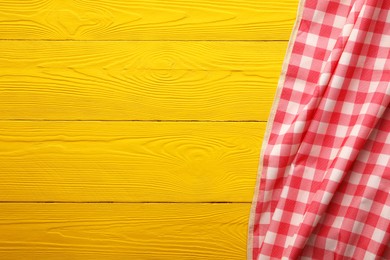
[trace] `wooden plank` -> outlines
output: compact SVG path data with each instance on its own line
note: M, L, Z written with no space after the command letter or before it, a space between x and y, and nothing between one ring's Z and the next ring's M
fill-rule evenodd
M1 260L26 259L135 259L139 260L148 259L168 260L179 259L245 259L246 247L247 222L250 204L138 204L50 204L45 203L15 204L6 204L0 203L0 223L1 227L0 250Z
M201 202L206 201L223 201L250 202L253 195L262 138L266 123L244 122L102 122L8 121L0 121L0 201L128 201L132 202L155 201Z
M169 1L161 0L135 1L119 0L104 0L100 1L86 0L81 1L73 0L2 0L0 4L0 34L2 39L28 39L95 40L232 40L288 40L295 19L298 0L269 0L265 1L251 0L226 0L222 1L202 0L175 0Z
M32 41L26 42L0 41L0 119L103 120L253 120L266 121L271 107L281 69L286 46L286 42L62 42Z

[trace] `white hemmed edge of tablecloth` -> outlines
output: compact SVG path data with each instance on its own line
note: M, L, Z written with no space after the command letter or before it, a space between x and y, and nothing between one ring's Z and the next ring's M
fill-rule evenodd
M255 213L256 206L258 201L258 197L260 189L259 188L262 175L261 175L263 163L264 152L269 139L277 108L279 103L281 92L285 82L285 77L292 53L292 49L294 45L302 18L304 7L306 0L299 0L295 21L289 40L287 49L285 55L274 99L269 115L261 148L258 167L257 173L256 184L254 194L251 205L248 225L247 242L247 260L253 260L253 233Z

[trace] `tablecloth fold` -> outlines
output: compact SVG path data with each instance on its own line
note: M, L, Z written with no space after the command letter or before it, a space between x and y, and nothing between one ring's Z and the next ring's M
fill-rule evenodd
M390 0L300 0L296 21L291 35L261 151L256 185L250 215L248 233L248 259L390 259L390 40Z

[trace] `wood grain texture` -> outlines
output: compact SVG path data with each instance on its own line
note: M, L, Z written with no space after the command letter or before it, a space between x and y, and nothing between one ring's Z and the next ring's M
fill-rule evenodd
M208 122L69 122L37 121L33 122L21 121L0 121L0 201L129 201L133 202L154 201L189 201L193 202L212 201L251 201L255 182L259 154L265 123Z
M135 0L130 2L125 0L104 0L100 1L86 0L1 0L0 5L0 34L2 39L32 39L103 40L238 40L288 40L295 17L298 0L268 0L264 1L252 0L226 0L222 1L202 0L174 0L170 1L160 0Z
M196 0L131 0L2 0L0 4L0 260L49 259L93 259L176 260L219 259L224 260L245 259L248 218L257 175L261 144L292 27L295 19L298 0Z
M110 204L35 204L31 203L23 204L0 204L0 225L1 229L0 246L1 260L28 259L133 259L141 260L152 259L158 260L187 259L245 259L245 248L247 228L247 221L250 204Z
M251 120L266 121L273 99L286 47L286 42L271 43L267 42L60 42L37 41L23 42L0 41L0 112L0 119L121 120Z

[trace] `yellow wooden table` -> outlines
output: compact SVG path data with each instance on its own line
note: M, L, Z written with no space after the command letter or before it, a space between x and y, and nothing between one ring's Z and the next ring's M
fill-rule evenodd
M297 0L225 0L221 1L201 0L133 0L2 0L0 7L0 259L245 259L248 217L255 184L262 137L276 88L287 44L296 14Z

